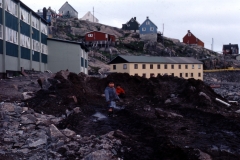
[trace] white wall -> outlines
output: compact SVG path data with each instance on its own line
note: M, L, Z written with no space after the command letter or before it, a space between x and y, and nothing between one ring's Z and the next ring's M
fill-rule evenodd
M48 40L48 51L49 49L48 56L48 69L54 73L59 71L68 69L70 72L74 72L78 74L78 73L83 72L86 74L87 74L87 69L83 68L81 68L81 56L82 50L79 44L75 44L63 42L58 41ZM87 56L83 57L86 58L86 57Z
M6 70L8 70L17 71L18 69L18 58L16 57L14 57L6 55L6 66L5 64Z
M92 15L91 12L88 12L88 13L84 15L81 19L82 20L87 20L91 22L99 23L99 20Z
M30 65L30 60L22 59L21 58L21 63L20 67L23 67L24 70L31 70Z

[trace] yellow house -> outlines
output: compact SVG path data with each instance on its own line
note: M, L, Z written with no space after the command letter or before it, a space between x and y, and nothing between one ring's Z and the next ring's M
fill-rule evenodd
M191 57L168 57L146 56L131 56L119 55L111 61L109 62L110 68L110 72L124 73L128 73L130 75L136 75L148 78L160 75L170 75L184 78L186 79L191 78L203 80L203 63Z

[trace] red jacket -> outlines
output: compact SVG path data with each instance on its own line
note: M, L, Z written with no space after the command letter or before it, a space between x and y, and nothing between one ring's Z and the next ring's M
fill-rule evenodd
M115 89L117 90L116 91L117 95L121 94L125 94L125 91L120 87Z

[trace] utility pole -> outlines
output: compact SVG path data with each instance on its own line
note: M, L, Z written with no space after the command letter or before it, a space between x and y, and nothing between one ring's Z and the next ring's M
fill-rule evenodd
M93 23L94 21L94 6L93 8Z

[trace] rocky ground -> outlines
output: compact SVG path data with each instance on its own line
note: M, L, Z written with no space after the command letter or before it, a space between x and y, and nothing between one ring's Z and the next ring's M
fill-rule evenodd
M89 46L90 50L101 54L109 60L114 57L120 54L127 55L141 55L164 56L173 56L192 57L200 59L204 62L204 68L208 69L217 68L215 67L222 68L230 66L240 66L240 62L236 62L236 64L225 62L221 56L222 55L215 52L197 45L188 45L181 42L177 39L166 37L161 36L161 33L158 34L157 42L149 42L141 40L139 34L134 32L124 30L108 25L98 23L94 23L87 21L75 19L66 19L58 18L53 20L52 25L49 30L50 31L50 35L54 38L66 39L67 40L84 42L84 37L86 33L93 31L99 31L108 33L116 36L116 45L109 48L102 47L95 47ZM98 65L95 66L94 62L89 69L93 70L100 66ZM231 62L235 60L235 57L230 59ZM218 62L215 62L215 59L218 59ZM102 70L106 69L103 66Z
M54 74L43 74L25 78L15 78L8 80L1 80L0 84L1 124L0 155L5 159L37 159L80 159L91 160L114 159L147 159L151 160L158 159L197 159L202 160L219 159L239 159L240 143L238 139L240 132L239 106L234 104L229 107L215 100L216 97L226 102L230 97L223 97L215 92L208 84L212 85L215 82L226 80L226 85L232 86L231 82L238 83L238 72L226 73L205 73L204 82L192 79L186 80L169 76L163 76L147 79L126 74L112 74L105 78L100 79L80 74L79 75L65 71ZM116 117L110 118L106 116L106 103L102 95L108 79L113 79L116 83L120 83L126 91L127 96L115 109ZM43 89L39 88L36 82L37 76L46 78ZM235 86L232 91L224 88L228 93L234 92Z

